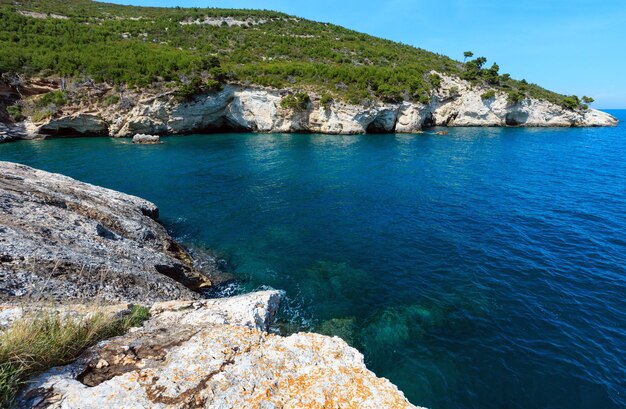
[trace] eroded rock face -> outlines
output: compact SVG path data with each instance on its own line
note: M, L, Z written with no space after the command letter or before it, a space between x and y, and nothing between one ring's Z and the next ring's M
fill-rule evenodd
M468 82L455 77L451 77L439 74L442 79L442 85L433 101L430 108L436 125L457 127L472 126L498 127L503 126L546 127L599 126L614 126L618 123L617 119L606 113L592 109L581 111L571 111L549 102L532 99L526 99L517 104L509 105L507 93L496 91L495 97L486 100L482 100L482 95L491 89L487 87L474 87ZM457 90L457 95L450 97L452 89Z
M45 135L87 135L91 136L104 135L108 135L108 125L98 114L80 113L69 115L51 119L38 128L38 133Z
M127 110L116 107L89 108L89 112L75 112L76 108L68 107L68 113L39 124L27 122L23 125L29 137L60 134L94 135L107 134L116 137L130 137L138 133L161 135L231 130L258 132L309 132L333 134L355 134L382 132L415 133L427 126L517 126L538 127L615 126L618 120L610 115L593 109L572 111L546 101L527 99L517 104L508 104L506 93L496 91L493 98L483 100L481 95L489 91L489 87L476 86L458 78L439 74L442 79L441 86L433 95L428 104L406 102L397 104L378 103L370 106L352 105L337 101L326 107L321 105L320 96L312 95L312 101L306 109L297 112L282 108L280 103L287 90L226 85L221 92L200 95L186 102L178 102L171 92L156 95L148 93L137 94L130 91L128 97L137 103Z
M14 141L12 140L26 139L29 137L29 133L26 130L24 124L16 126L12 125L7 125L0 122L0 143Z
M48 298L65 301L99 298L110 301L149 302L176 299L194 299L199 297L192 289L210 286L209 278L192 267L189 255L169 236L164 228L156 220L159 211L154 204L139 198L77 181L67 177L8 162L0 162L0 299L13 301L17 298Z
M293 408L413 408L398 389L385 379L378 378L365 368L362 355L339 339L313 334L298 334L285 338L265 332L278 306L279 292L266 291L228 299L156 304L152 309L152 317L141 328L92 348L74 364L49 371L36 378L20 395L19 404L23 407L78 409L103 408Z

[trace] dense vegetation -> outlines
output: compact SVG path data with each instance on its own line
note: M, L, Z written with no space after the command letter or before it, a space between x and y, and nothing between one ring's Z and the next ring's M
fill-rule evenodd
M184 99L200 91L217 89L226 82L316 91L326 97L326 103L337 97L357 104L374 99L392 102L406 100L428 102L432 91L440 86L441 78L430 74L431 70L460 76L476 84L488 85L512 94L511 98L531 96L551 101L572 108L573 99L546 90L536 85L513 80L507 74L501 75L497 63L485 69L486 58L472 59L464 63L414 47L377 38L333 25L309 21L270 11L188 8L147 8L98 3L87 0L0 0L0 72L6 78L25 76L61 77L142 87L157 83L179 87L179 98ZM465 52L465 60L473 57L473 53ZM298 101L286 102L297 105Z
M129 314L120 318L113 317L109 314L99 311L96 306L89 316L81 318L70 315L64 316L45 307L31 312L13 323L7 328L0 330L0 408L10 408L17 392L32 375L55 366L64 365L74 360L88 347L104 339L124 334L129 328L141 325L149 316L149 309L139 306L133 306Z

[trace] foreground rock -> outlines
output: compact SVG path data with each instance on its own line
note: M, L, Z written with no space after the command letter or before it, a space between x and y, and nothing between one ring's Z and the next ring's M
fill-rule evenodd
M204 94L183 102L177 99L173 92L161 92L157 90L127 91L122 102L111 106L101 105L84 107L66 106L59 114L40 123L26 122L20 125L26 132L11 139L66 135L108 135L116 137L131 137L136 134L166 135L231 130L253 132L309 132L333 134L354 134L384 132L413 133L430 126L479 126L494 127L513 126L546 127L614 126L618 121L609 114L592 109L569 110L550 102L529 98L514 104L509 103L506 93L484 86L476 86L458 78L439 74L442 80L441 85L427 104L411 102L364 105L353 105L337 101L330 104L322 104L319 95L311 95L311 101L305 109L283 109L280 103L290 90L228 85L220 92ZM482 99L488 91L493 91L493 98Z
M137 134L133 136L132 142L135 144L161 144L160 137L157 135Z
M36 378L20 395L19 407L79 409L102 408L322 408L412 408L401 392L387 380L378 378L365 368L362 355L339 339L313 334L299 334L284 338L265 332L278 307L279 292L267 291L228 299L162 303L152 306L152 317L143 327L123 336L100 344L87 352L75 364L49 371Z
M8 162L0 162L0 301L21 298L35 299L44 298L62 301L89 300L95 297L110 301L149 302L176 299L195 299L200 297L194 290L210 286L209 278L193 268L191 259L184 249L174 241L157 221L158 209L154 204L139 198L77 181L67 177Z

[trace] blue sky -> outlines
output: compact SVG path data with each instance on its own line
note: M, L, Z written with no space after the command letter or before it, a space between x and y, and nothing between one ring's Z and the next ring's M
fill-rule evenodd
M251 8L276 10L318 21L329 22L370 34L412 45L460 59L464 50L470 50L499 64L503 73L507 72L517 79L525 79L561 93L593 96L596 100L595 106L601 108L626 108L626 0L532 0L518 1L496 0L346 0L342 1L320 0L312 1L280 0L108 0L115 3L154 6L171 6Z

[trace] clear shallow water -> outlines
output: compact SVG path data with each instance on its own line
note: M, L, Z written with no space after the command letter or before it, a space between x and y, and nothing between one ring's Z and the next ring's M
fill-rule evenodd
M451 129L449 135L377 135L355 136L230 134L164 138L166 143L158 146L134 146L123 140L92 138L23 142L0 145L0 160L16 161L147 198L160 205L163 223L187 245L214 248L230 261L233 271L244 281L239 291L267 285L286 290L290 300L283 314L282 330L312 329L341 336L363 351L370 369L396 383L413 403L433 408L583 408L608 409L626 406L626 126L603 129ZM626 111L613 113L626 122Z

